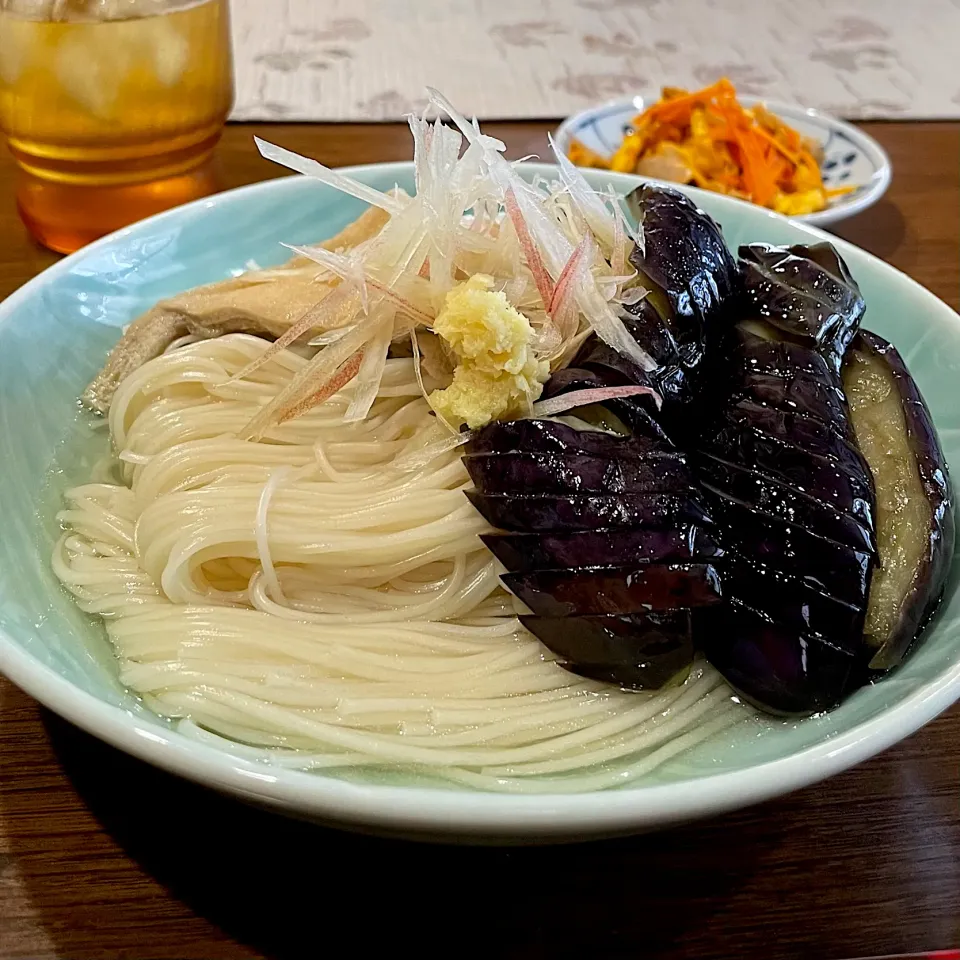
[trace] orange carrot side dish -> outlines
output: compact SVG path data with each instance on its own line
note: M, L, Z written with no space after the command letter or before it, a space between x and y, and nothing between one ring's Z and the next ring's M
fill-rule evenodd
M760 104L748 109L739 104L733 84L725 78L694 93L665 86L660 99L632 120L632 128L612 157L603 157L574 139L567 153L574 164L638 174L672 182L685 183L744 199L788 215L801 215L825 209L831 197L847 192L852 188L826 189L819 171L823 156L821 143L801 135Z

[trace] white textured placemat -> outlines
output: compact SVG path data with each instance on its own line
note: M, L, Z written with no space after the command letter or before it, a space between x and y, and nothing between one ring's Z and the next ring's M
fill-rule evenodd
M482 118L561 117L596 101L640 91L656 91L663 83L698 87L726 73L742 91L815 106L846 117L960 117L960 0L582 0L232 0L237 68L236 120L349 120L396 119L422 105L425 85L437 86L466 113Z

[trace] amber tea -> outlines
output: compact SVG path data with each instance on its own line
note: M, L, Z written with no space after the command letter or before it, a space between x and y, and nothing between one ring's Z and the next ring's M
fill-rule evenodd
M210 160L232 102L233 86L227 0L0 0L0 124L21 171L17 199L22 219L37 239L55 250L70 251L110 231L145 216L212 192L215 188Z

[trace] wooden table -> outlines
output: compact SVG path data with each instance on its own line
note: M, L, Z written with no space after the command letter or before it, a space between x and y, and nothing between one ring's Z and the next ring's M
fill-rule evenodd
M821 960L960 946L960 711L957 707L902 744L843 776L760 807L658 835L571 847L511 850L427 847L324 831L246 808L128 758L45 712L13 686L0 678L0 959L307 958L333 949L342 935L350 956L391 956L410 946L420 957L527 957L807 958ZM836 231L904 270L956 308L960 305L960 124L903 123L866 125L890 152L896 172L891 190L881 204ZM280 173L258 158L250 139L253 132L334 165L408 158L407 129L397 126L238 125L228 128L221 151L226 183L233 187ZM12 163L0 157L0 298L56 259L28 242L12 208ZM515 156L545 152L547 123L488 124Z

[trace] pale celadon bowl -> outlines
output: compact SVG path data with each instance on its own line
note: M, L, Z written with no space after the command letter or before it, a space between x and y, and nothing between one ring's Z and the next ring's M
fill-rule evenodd
M295 816L366 831L463 841L548 842L643 831L745 806L824 779L877 753L917 730L960 697L960 605L955 564L940 613L921 644L895 674L857 692L830 714L799 723L751 726L663 766L648 779L617 790L576 795L513 796L407 783L401 774L360 783L317 774L281 771L184 738L142 706L117 680L114 659L100 624L78 611L52 575L48 558L58 532L55 517L62 489L89 476L92 444L78 435L78 396L127 322L165 295L231 275L252 258L263 266L284 261L288 253L279 242L309 243L331 235L360 213L363 205L315 181L293 176L236 190L162 214L107 237L48 269L0 304L0 671L46 706L99 738L148 762L219 790ZM834 240L859 282L868 305L865 325L896 343L929 403L949 461L960 464L960 317L930 293L885 263L841 241ZM824 234L745 203L691 189L697 201L721 223L731 248L748 241L791 243L826 239ZM413 192L411 163L355 167L353 175L383 190L397 183ZM635 177L587 171L590 180L627 192L639 181ZM531 173L554 174L549 166L530 165Z

